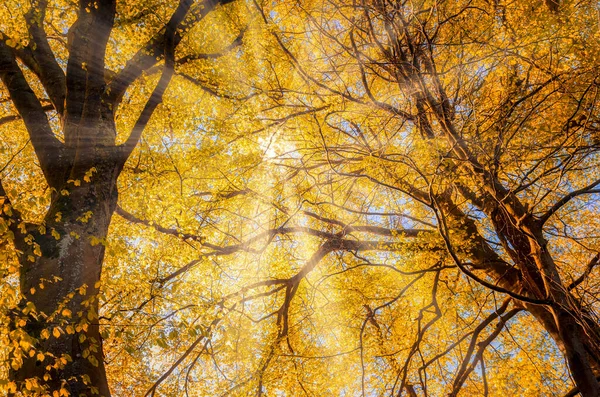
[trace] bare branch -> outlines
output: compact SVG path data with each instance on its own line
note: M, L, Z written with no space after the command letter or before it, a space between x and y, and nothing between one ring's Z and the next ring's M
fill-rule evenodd
M472 356L478 334L491 322L490 317L476 328L479 330L473 336L469 347L469 351L464 360L459 371L456 376L452 392L448 395L452 397L457 396L462 386L467 379L470 373L474 370L478 363L483 361L483 354L485 350L490 344L500 333L504 327L507 321L524 309L520 308L514 308L505 314L499 317L499 322L492 333L484 340L478 343L477 344L478 348L473 360L469 366L469 361ZM496 317L497 316L493 316L492 319Z
M600 193L600 189L593 189L600 184L600 179L598 179L584 187L571 192L564 196L542 215L540 216L538 221L540 225L544 225L551 216L553 215L561 208L573 199L579 196L587 194L591 194Z
M583 273L576 279L568 285L567 289L570 290L574 289L576 287L584 281L589 275L592 271L594 267L600 264L600 253L597 253L590 261L587 265Z

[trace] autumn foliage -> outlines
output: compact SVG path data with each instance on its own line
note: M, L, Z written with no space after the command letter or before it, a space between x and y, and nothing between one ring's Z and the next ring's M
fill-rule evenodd
M68 0L4 0L0 10L0 396L40 396L600 396L600 205L600 56L599 5L593 1L383 0Z

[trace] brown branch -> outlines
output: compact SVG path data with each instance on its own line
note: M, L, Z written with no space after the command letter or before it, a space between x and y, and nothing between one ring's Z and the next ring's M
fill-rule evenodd
M377 241L373 240L369 241L360 241L343 239L339 239L333 235L313 229L300 227L294 228L285 228L273 229L262 234L252 239L253 241L258 239L280 234L297 233L307 233L314 236L323 237L334 237L331 241L335 241L337 245L335 250L360 252L377 250L380 251L397 251L401 250L399 243ZM224 256L233 254L242 251L257 253L261 251L254 250L248 247L247 242L238 244L221 247L211 244L205 242L203 245L214 249L214 251L200 256L199 258L192 261L183 266L174 272L158 280L161 285L188 271L195 266L200 263L202 259L212 256Z
M0 78L8 90L11 100L25 124L36 154L40 162L40 166L45 177L50 186L57 186L62 179L60 174L61 162L61 157L64 152L63 144L54 136L44 109L39 100L27 82L11 50L4 42L0 40Z
M19 57L20 50L15 53L38 77L50 99L51 102L59 117L63 116L66 94L66 81L65 74L56 59L52 50L49 45L48 38L44 29L44 22L48 0L33 0L30 9L25 16L30 38L30 42L24 51L31 53L31 62L27 62L27 57Z
M197 241L201 243L205 242L205 238L201 236L182 232L176 229L168 228L159 225L153 222L141 219L137 217L129 212L125 210L119 205L117 205L115 212L120 216L125 219L132 223L137 224L142 224L146 226L151 227L160 232L166 234L174 236L180 238L184 240L190 240Z
M402 376L399 390L402 390L406 387L409 367L413 357L419 350L420 344L429 328L433 326L442 316L442 313L439 307L437 299L437 293L439 284L440 272L439 270L435 275L435 276L431 293L432 296L431 301L428 305L420 309L417 321L418 332L417 337L411 347L408 355L402 368L403 369L401 374L399 373L393 388L391 389L394 390L398 380ZM425 312L426 312L432 307L434 312L434 317L431 319L421 327Z
M185 33L212 11L219 5L227 4L235 0L205 0L191 9L188 17L186 18L187 12L192 4L192 0L186 0L187 10L180 8L171 16L171 18L161 30L149 40L147 44L141 49L127 62L125 66L110 83L105 95L107 102L116 105L120 102L122 97L129 86L145 72L165 56L164 50L167 40L167 36L175 32L172 41L172 46L176 48L181 41Z
M494 319L502 316L507 309L512 298L507 298L498 309L495 310L475 328L472 334L470 342L461 364L455 377L455 380L453 385L453 389L450 395L455 396L462 386L468 376L467 368L469 365L476 346L479 335Z
M368 98L378 107L404 119L410 121L415 121L415 117L411 114L401 110L387 103L380 101L376 99L371 90L367 79L365 70L360 52L359 52L355 42L352 30L349 35L352 46L354 50L354 56L358 64L361 78L361 82L363 87L364 88Z
M167 379L174 370L187 358L202 341L206 341L204 348L203 346L203 350L207 347L207 343L211 340L205 335L210 335L213 329L222 321L223 317L216 317L208 326L200 337L197 338L176 361L170 366L168 370L159 377L148 390L144 395L144 397L150 396L154 396L158 387L163 381ZM231 311L235 306L235 305L230 309Z
M505 314L499 317L499 322L490 335L484 340L478 343L477 342L478 349L472 362L468 366L468 362L471 358L478 334L491 322L486 319L485 324L473 338L469 347L469 352L463 361L463 363L455 379L452 392L448 395L451 397L456 397L472 371L474 370L478 362L483 361L483 354L485 350L489 345L500 333L504 327L507 321L524 309L521 308L514 308Z
M590 274L594 267L600 264L600 253L597 253L590 261L587 265L583 273L576 279L568 285L567 290L571 290L583 282L588 275Z
M275 228L266 230L240 243L224 246L220 246L206 241L205 237L162 226L154 222L141 219L125 210L121 206L117 206L115 213L132 223L144 225L153 228L159 232L179 238L185 241L195 241L214 251L202 255L169 275L159 280L162 284L184 273L199 263L206 257L231 255L240 251L259 253L264 249L253 249L252 244L265 239L270 242L275 236L302 233L327 240L326 246L333 250L352 251L360 252L373 250L392 251L400 249L401 242L368 240L352 240L341 238L351 232L359 232L392 237L408 237L415 238L432 231L421 229L390 229L374 226L347 226L343 232L337 233L327 232L304 226L292 226Z
M433 208L438 222L438 226L440 234L444 241L448 253L455 263L464 274L478 283L494 291L506 294L517 300L528 303L538 305L553 305L552 301L545 299L539 299L519 294L507 289L491 283L479 277L467 268L457 255L448 236L448 228L445 217L440 209L439 204L431 191L431 197L434 204Z
M598 179L584 187L571 192L563 197L558 201L540 217L538 221L540 225L544 225L549 218L556 213L559 209L565 205L573 199L581 195L590 194L600 193L600 189L593 189L600 185L600 179Z
M30 144L30 140L27 140L27 141L24 145L11 155L11 156L6 162L0 169L0 175L2 174L18 155L20 155L26 147Z
M123 165L137 144L146 126L155 110L162 101L163 95L174 73L174 54L176 45L175 40L177 26L179 26L187 14L192 4L192 0L180 0L179 4L172 17L166 27L164 37L164 46L163 51L165 62L163 72L150 97L147 101L127 140L120 147L122 154L121 160Z
M209 86L208 83L204 82L197 78L195 78L183 72L177 72L176 75L184 78L184 79L198 87L205 92L211 95L216 97L221 98L240 101L249 99L257 95L257 93L253 93L243 96L235 96L219 92L215 89Z
M23 119L22 118L20 114L15 114L17 115L11 115L0 117L0 125L1 125L14 121L19 120ZM44 105L43 107L42 105L42 110L46 111L46 112L50 111L55 110L55 109L54 105Z

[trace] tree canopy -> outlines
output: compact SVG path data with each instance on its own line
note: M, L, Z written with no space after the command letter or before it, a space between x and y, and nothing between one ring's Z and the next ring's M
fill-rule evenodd
M0 392L10 396L534 396L600 396L600 228L599 5L593 1L383 0L145 0L7 0L0 4L0 385Z

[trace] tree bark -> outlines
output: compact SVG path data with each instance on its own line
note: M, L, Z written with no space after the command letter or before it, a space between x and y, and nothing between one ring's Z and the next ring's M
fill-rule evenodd
M515 294L547 301L552 304L535 304L522 301L518 303L528 311L550 335L566 359L571 374L581 395L585 397L595 397L600 395L600 388L597 377L600 372L600 328L594 320L589 318L561 280L553 259L547 250L541 225L532 218L523 217L523 225L510 218L506 211L494 201L489 207L482 203L478 203L481 210L486 212L492 221L496 233L501 239L510 243L506 248L516 266L512 267L495 252L481 235L474 221L463 212L446 196L441 196L438 204L451 221L463 228L472 243L468 255L473 264L474 272L490 277L495 280L494 285Z
M51 390L67 389L73 396L86 395L111 396L104 368L98 317L98 290L105 250L104 242L107 235L111 218L117 203L116 181L121 167L108 154L97 151L83 156L92 160L82 162L73 171L63 187L57 192L45 219L45 230L43 234L37 229L29 231L41 252L34 253L36 247L21 242L21 273L20 282L26 316L21 312L16 315L16 322L22 319L26 320L25 330L29 336L37 339L36 354L25 359L22 366L11 373L12 380L22 381L36 377ZM44 359L40 361L37 352L44 353Z

